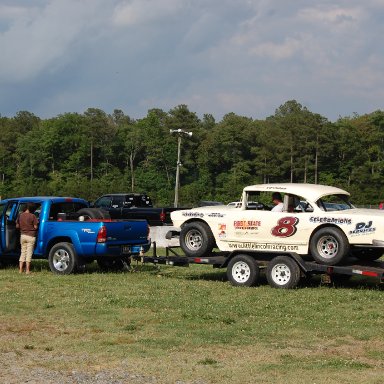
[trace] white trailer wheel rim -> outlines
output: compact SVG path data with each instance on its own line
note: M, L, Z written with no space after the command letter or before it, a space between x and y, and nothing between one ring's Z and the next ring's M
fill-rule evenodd
M291 277L291 271L289 267L285 264L277 264L272 268L271 273L271 277L274 283L281 286L285 285L290 281Z
M59 271L65 271L69 266L70 260L69 253L63 249L58 249L54 254L52 259L53 263L55 269Z
M333 236L329 235L321 237L318 241L317 246L318 254L319 252L320 256L326 259L330 259L336 256L339 250L339 245L337 241Z
M201 232L197 230L193 229L189 231L188 231L185 236L185 243L188 249L192 250L196 250L200 249L203 243L203 238Z
M251 270L248 264L242 261L239 261L234 264L232 268L232 276L235 282L240 283L244 283L249 280L249 279L251 275Z

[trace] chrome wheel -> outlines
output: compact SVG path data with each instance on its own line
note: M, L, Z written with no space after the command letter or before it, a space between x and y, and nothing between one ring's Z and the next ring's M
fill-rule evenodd
M69 266L71 261L69 253L66 250L62 249L57 249L54 254L52 258L52 262L54 267L56 270L61 272L66 270Z
M189 250L197 250L201 248L204 240L202 235L201 232L195 229L192 229L186 233L185 238L185 244Z
M338 254L339 250L339 245L337 240L333 236L329 235L321 237L318 241L317 246L317 250L320 256L326 259L331 259L335 257Z

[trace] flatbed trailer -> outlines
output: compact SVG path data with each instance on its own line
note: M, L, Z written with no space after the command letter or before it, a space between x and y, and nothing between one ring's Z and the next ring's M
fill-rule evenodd
M350 258L351 263L340 265L324 265L312 260L308 260L304 257L294 252L289 252L280 254L272 253L248 251L220 252L213 252L204 257L191 257L180 254L177 250L178 246L166 247L166 256L157 256L156 243L153 243L153 256L133 256L132 259L144 263L152 263L156 265L167 265L188 267L191 264L202 264L211 265L215 268L227 268L227 278L233 286L253 286L258 282L261 270L264 270L268 282L272 287L288 289L296 287L302 278L314 275L322 275L323 282L330 282L334 279L346 279L353 276L364 276L377 279L380 283L384 283L384 261L363 262L360 260Z

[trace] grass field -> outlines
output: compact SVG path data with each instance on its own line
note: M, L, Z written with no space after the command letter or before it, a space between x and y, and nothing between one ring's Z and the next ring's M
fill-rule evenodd
M253 288L233 288L226 280L225 271L199 265L183 268L164 266L159 270L152 266L138 266L136 272L102 273L93 265L80 274L58 277L50 272L46 261L34 261L32 276L20 275L15 267L0 270L0 363L10 356L27 370L32 366L48 370L64 372L78 371L96 373L102 370L125 370L150 379L158 383L384 383L384 348L383 323L384 295L383 288L374 281L353 280L339 287L321 285L317 278L293 290L272 289L264 282Z

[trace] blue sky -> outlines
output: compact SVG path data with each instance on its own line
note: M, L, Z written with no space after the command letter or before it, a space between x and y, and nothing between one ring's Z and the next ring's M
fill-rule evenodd
M334 122L339 117L368 113L383 108L384 96L384 0L155 0L0 0L0 115L12 117L19 111L27 110L42 118L53 117L66 112L83 112L90 107L100 108L108 114L119 108L132 118L143 118L150 108L159 108L168 111L180 104L187 104L190 110L201 116L209 112L218 120L230 112L260 120L273 114L280 105L293 98L313 112L319 113Z

